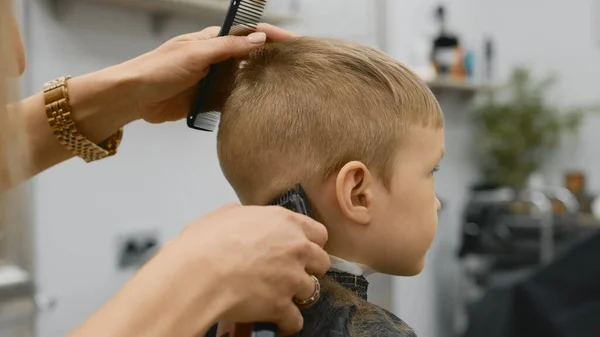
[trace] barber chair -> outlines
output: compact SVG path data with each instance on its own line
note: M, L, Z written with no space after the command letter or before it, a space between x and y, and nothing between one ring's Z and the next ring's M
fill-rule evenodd
M497 188L475 187L465 209L462 231L462 245L457 256L462 259L470 255L485 256L493 260L497 268L514 268L520 266L528 266L547 263L551 261L557 249L561 249L563 241L570 239L572 235L576 231L578 203L574 195L564 188L547 188L539 190L531 190L517 191L507 188Z
M600 231L596 230L592 236L573 246L555 260L528 276L513 283L491 288L482 299L471 307L469 317L469 324L463 337L599 337L600 335Z
M461 310L466 310L467 319L458 330L465 337L533 337L600 336L597 324L587 319L591 314L600 315L600 260L600 238L599 227L580 226L577 199L565 188L546 188L535 190L516 191L509 189L482 187L474 190L465 210L462 238L462 245L458 254L463 270L461 277L463 283L469 283L470 295L463 295ZM590 295L587 299L582 293L583 289ZM572 326L576 321L580 328Z

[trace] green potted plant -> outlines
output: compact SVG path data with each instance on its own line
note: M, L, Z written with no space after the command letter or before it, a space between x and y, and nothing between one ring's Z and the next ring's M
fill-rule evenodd
M557 80L551 76L536 81L527 69L519 67L512 72L506 90L486 93L482 102L475 107L474 116L478 133L477 143L481 167L487 183L520 189L526 186L529 175L541 169L546 159L550 157L559 145L562 137L567 132L577 132L585 113L590 109L582 107L560 107L547 101L547 92Z

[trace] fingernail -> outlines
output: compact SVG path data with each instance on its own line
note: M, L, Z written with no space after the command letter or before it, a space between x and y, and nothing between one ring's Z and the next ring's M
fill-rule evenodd
M249 35L248 36L248 41L252 44L262 44L266 42L266 34L263 32L256 32Z

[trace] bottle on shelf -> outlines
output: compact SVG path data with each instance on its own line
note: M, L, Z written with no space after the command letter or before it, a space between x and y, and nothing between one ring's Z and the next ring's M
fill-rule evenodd
M492 38L488 37L485 41L485 76L484 81L487 85L491 85L493 80L493 66L495 50L494 49L494 44Z
M439 24L439 32L433 41L433 44L431 56L431 61L435 68L438 77L450 77L453 79L464 79L465 75L464 62L464 58L459 38L447 29L446 7L439 5L436 10L436 18Z
M590 214L592 210L591 208L593 200L595 199L595 196L589 194L586 189L586 178L584 173L579 171L573 171L565 173L565 187L574 194L579 203L579 213Z

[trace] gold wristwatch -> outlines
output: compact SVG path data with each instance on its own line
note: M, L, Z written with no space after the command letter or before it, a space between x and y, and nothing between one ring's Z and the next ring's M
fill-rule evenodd
M51 128L60 143L67 149L75 155L80 157L88 163L94 161L108 157L116 154L123 135L123 128L104 141L98 144L93 143L84 136L80 134L74 122L69 101L67 82L72 76L65 76L49 82L44 85L44 95L46 115Z

